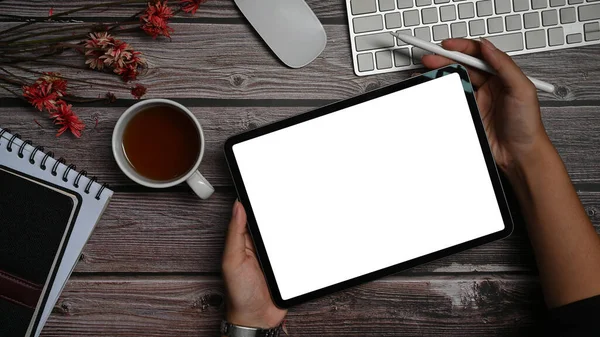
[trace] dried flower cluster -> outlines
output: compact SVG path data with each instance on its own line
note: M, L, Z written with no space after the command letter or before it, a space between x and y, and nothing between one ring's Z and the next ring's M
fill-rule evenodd
M201 4L205 2L207 0L180 0L180 5L183 11L188 13L195 14L200 5Z
M68 130L74 135L79 138L81 136L81 132L86 126L72 110L72 105L66 103L62 98L66 94L67 86L67 81L62 78L59 73L46 72L30 86L23 86L23 96L35 107L41 111L46 110L54 121L55 124L60 126L57 137Z
M170 34L175 30L168 26L168 20L174 16L173 11L168 5L168 1L158 1L154 3L148 3L148 6L144 13L140 16L141 28L149 35L153 37L154 40L159 34L170 38Z
M176 5L169 5L167 0L125 0L102 3L96 2L64 12L56 13L53 8L49 8L47 22L59 24L53 18L64 17L72 13L100 7L116 7L127 4L147 2L145 10L133 16L139 19L94 25L90 32L89 25L74 25L56 30L50 30L43 26L36 25L40 20L21 17L23 23L14 28L0 30L0 43L4 49L0 49L0 88L5 90L19 97L23 97L40 111L46 111L55 124L60 126L57 136L69 131L79 138L85 125L77 116L68 102L86 102L104 100L109 103L115 102L117 97L109 91L104 97L92 98L74 96L72 92L67 93L67 82L83 82L91 85L108 86L112 89L119 88L128 89L135 98L139 99L146 94L146 87L138 83L134 86L109 84L71 77L66 77L54 72L46 72L31 85L32 79L6 69L10 67L32 73L37 71L27 69L23 64L36 63L39 57L44 58L54 55L58 56L70 50L83 54L86 66L94 70L111 72L117 75L125 82L135 81L147 69L147 64L141 53L125 42L116 38L120 34L142 30L154 39L163 36L170 38L174 30L169 24L169 20L178 12L194 14L205 0L172 0ZM49 38L43 37L60 31L69 33ZM17 91L3 85L22 87L22 95ZM60 66L80 68L74 65L55 63ZM47 65L47 60L41 60Z
M122 80L126 82L137 79L137 77L146 67L146 62L141 56L140 52L136 51L128 44L120 40L116 39L107 32L100 32L96 33L90 33L90 38L85 42L84 49L86 59L86 63L92 69L102 70L106 68L121 76Z

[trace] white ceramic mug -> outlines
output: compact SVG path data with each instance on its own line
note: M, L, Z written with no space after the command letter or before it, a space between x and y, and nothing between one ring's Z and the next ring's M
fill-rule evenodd
M153 188L168 188L179 184L185 181L201 199L205 199L213 195L214 189L208 181L202 176L198 170L200 164L203 157L205 142L203 131L199 122L191 112L181 104L170 100L162 99L148 99L136 103L125 111L118 120L113 132L112 141L112 150L117 163L121 170L132 180L142 185ZM144 110L154 106L168 106L178 110L188 115L191 123L194 123L200 139L200 149L197 160L191 169L185 174L177 179L166 181L159 181L146 178L135 171L126 158L123 147L123 135L127 125L136 114Z

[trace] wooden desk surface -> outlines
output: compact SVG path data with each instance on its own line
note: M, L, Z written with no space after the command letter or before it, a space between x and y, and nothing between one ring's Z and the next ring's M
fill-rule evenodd
M43 336L216 336L224 308L224 295L220 272L220 260L226 227L235 195L222 152L223 141L233 134L407 78L408 72L362 77L353 74L344 0L307 0L325 26L329 41L323 54L309 66L296 70L287 68L274 57L230 0L208 0L195 16L179 15L173 20L174 38L154 40L138 32L121 37L146 55L151 69L139 80L149 88L146 98L172 98L187 106L202 123L208 142L201 170L216 187L214 197L202 202L184 186L163 190L151 190L135 185L120 172L111 154L111 132L120 114L135 101L116 77L85 70L85 78L102 85L71 84L77 94L95 99L110 90L119 98L114 104L78 104L75 110L88 125L81 140L66 135L57 139L50 121L19 100L0 90L0 125L50 149L111 185L116 194L91 238L46 327ZM532 252L522 226L509 238L293 308L288 315L288 328L291 336L533 336L545 313ZM600 46L515 57L526 73L559 86L557 95L540 93L543 118L549 134L565 162L583 204L595 225L600 226ZM0 2L0 13L45 18L51 5L56 13L85 3L81 0L44 2L7 0ZM88 22L106 22L116 17L126 17L144 7L137 5L82 12L73 17ZM57 71L73 76L82 71L51 66L40 70ZM13 24L10 18L0 17L2 30ZM69 62L82 66L81 58L74 56Z

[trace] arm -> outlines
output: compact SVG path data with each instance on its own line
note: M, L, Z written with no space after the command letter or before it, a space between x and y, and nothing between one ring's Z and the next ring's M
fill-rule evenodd
M548 141L541 143L534 153L514 167L508 174L526 219L529 235L535 254L546 301L549 307L555 307L600 294L600 239L585 212L572 185L562 161L552 145Z
M457 39L443 41L444 48L458 51L482 58L494 68L498 75L493 76L470 68L469 74L473 84L477 87L476 98L489 142L496 162L509 178L527 221L527 227L536 258L546 302L549 307L555 307L600 294L600 240L584 210L570 181L562 161L548 138L542 123L536 89L510 57L496 48L487 40L478 41ZM423 64L430 68L438 68L455 62L437 55L423 56Z

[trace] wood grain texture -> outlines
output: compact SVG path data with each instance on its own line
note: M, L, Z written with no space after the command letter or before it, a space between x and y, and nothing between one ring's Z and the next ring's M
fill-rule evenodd
M406 79L414 71L408 71L361 77L356 76L353 71L348 30L347 25L327 25L328 44L323 53L311 64L301 69L289 69L279 61L249 25L243 24L193 23L176 23L172 25L175 30L172 40L154 40L142 33L132 33L122 37L147 58L150 66L145 76L140 77L140 82L146 85L149 91L146 97L220 99L310 99L337 100L349 97ZM525 72L545 81L551 82L560 87L556 94L539 93L541 101L558 102L600 100L600 66L600 45L581 48L519 56L514 58ZM86 70L84 78L102 85L79 85L73 83L73 93L86 97L103 97L107 91L114 92L120 98L132 98L128 90L129 85L122 84L117 76ZM82 78L81 70L47 65L35 68L41 71L58 71L69 77ZM83 57L75 52L67 52L61 62L84 67ZM8 93L0 90L0 95L7 97ZM36 75L27 75L34 80ZM0 28L7 27L5 22Z
M0 13L18 15L32 17L47 17L49 9L53 8L55 14L87 5L95 2L90 0L65 1L42 1L4 0L0 2ZM200 6L195 15L191 15L184 13L180 13L174 18L196 19L200 20L205 19L239 19L243 20L243 16L237 8L233 0L208 0ZM71 17L82 18L92 18L96 20L100 18L107 20L111 18L125 18L146 7L146 3L140 4L128 4L117 7L99 8L78 12L71 15ZM320 19L341 19L346 20L346 6L344 0L330 0L326 1L312 0L305 1ZM174 9L176 1L168 1Z
M85 248L75 272L145 273L150 272L166 273L170 272L185 273L219 273L225 235L230 216L231 207L236 196L234 190L220 188L210 199L202 201L190 193L169 192L159 193L116 193L110 205ZM404 273L408 274L438 273L509 272L520 272L535 273L534 259L522 224L517 224L517 228L511 237L492 243L415 268ZM600 231L600 193L588 193L582 192L580 197L591 219ZM436 209L436 205L431 205L432 212Z
M290 336L530 336L539 334L539 327L543 321L544 308L537 280L528 278L474 276L461 278L442 277L433 279L422 277L387 278L350 289L292 308L288 315L287 325ZM174 276L157 278L139 277L125 279L109 277L75 278L70 281L43 332L42 336L218 336L218 325L223 316L224 298L221 282L216 279Z
M133 184L118 168L111 152L111 139L112 131L119 116L126 108L110 108L101 106L96 108L77 108L76 111L88 126L81 139L66 139L70 135L65 135L60 138L54 136L56 128L51 122L33 108L19 107L0 109L0 126L11 129L37 144L41 144L54 151L57 156L62 156L94 175L98 176L99 180L110 184L116 188ZM543 119L549 134L562 157L572 178L575 183L600 183L600 151L597 150L600 143L600 109L596 107L543 107ZM228 186L232 185L223 154L223 144L226 139L235 134L310 110L310 107L190 107L191 111L197 116L203 126L207 141L204 158L200 168L202 172L212 184L219 186ZM36 124L33 119L40 123L41 127Z

